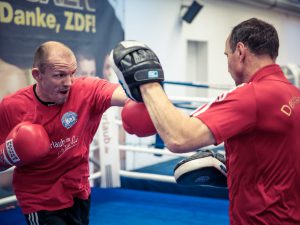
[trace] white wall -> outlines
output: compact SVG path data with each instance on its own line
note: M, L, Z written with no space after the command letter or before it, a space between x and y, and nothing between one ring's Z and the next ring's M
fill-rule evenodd
M124 0L124 19L123 24L125 31L125 39L132 39L139 40L149 45L158 55L164 68L166 80L171 80L186 81L186 62L187 40L208 41L208 83L234 84L227 70L227 62L224 54L224 43L233 26L248 18L255 17L262 19L274 25L278 30L280 41L280 47L278 61L279 64L294 63L300 64L300 17L289 15L272 10L259 8L224 0L198 0L204 6L191 24L182 21L180 17L180 7L182 2L189 3L193 1L171 0ZM185 95L185 90L179 91L178 87L170 86L165 89L171 95ZM220 91L211 92L212 96L220 92Z
M182 37L180 13L179 6L180 8L180 0L125 0L125 21L124 25L125 33L125 39L132 39L141 41L145 43L155 51L159 57L164 68L166 78L170 80L183 80L185 71L184 72L185 64L185 55L184 40Z

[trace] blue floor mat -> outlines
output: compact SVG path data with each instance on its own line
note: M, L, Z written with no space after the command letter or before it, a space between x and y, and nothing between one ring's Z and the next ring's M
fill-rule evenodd
M222 225L229 224L228 213L228 201L223 199L218 199L197 197L172 194L161 193L142 191L123 189L106 189L94 188L92 191L92 201L90 225L134 225L138 224L145 225L164 225L168 224L177 225L216 225L214 224ZM26 224L22 214L19 208L0 212L0 225L24 225Z

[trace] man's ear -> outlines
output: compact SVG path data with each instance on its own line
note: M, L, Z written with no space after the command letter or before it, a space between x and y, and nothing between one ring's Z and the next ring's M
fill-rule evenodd
M41 79L41 75L39 69L37 68L32 68L32 75L35 80L38 81Z
M245 58L246 54L247 48L242 42L238 42L236 46L236 50L238 53L240 63L241 62L243 62Z

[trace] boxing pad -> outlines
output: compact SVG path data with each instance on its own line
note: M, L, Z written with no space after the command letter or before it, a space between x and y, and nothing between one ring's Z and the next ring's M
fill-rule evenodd
M7 137L5 143L0 145L0 171L6 170L12 166L17 166L17 167L30 164L40 159L48 154L50 147L50 141L46 131L42 126L37 124L33 124L29 122L22 122L13 128Z
M182 185L195 186L200 186L205 185L219 187L227 187L227 172L225 164L225 156L219 153L215 152L211 150L202 150L191 156L181 161L175 166L174 171L174 176L177 183Z
M134 101L130 100L127 100L121 112L122 123L125 130L130 134L134 134L138 136L139 137L144 137L156 134L156 130L144 103L138 103Z
M142 84L153 82L162 82L164 79L164 74L159 60L155 53L147 46L145 44L135 41L122 41L111 51L110 56L110 61L111 65L128 97L135 101L141 102L143 101L139 87Z

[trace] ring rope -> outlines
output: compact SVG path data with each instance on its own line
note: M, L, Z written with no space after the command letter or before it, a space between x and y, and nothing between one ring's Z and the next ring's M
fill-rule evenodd
M197 82L192 82L174 81L165 81L162 83L167 84L176 85L192 87L199 88L206 88L222 90L229 90L233 87L230 85L212 84L203 83Z
M120 175L121 175L125 177L139 179L145 179L157 181L168 182L175 183L175 178L173 176L161 175L157 174L153 174L137 172L128 171L124 170L121 170L119 171Z

